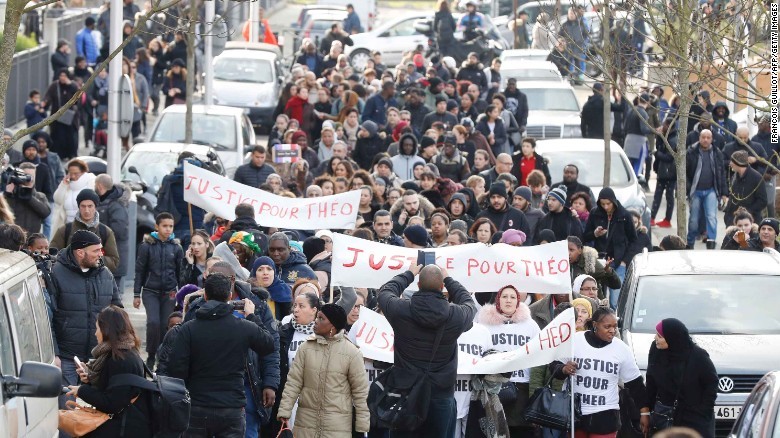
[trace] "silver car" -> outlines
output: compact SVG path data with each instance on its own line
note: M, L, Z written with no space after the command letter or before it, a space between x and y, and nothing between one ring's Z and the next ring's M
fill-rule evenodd
M765 375L757 384L747 399L738 418L728 438L776 438L780 437L780 371L773 371Z
M693 250L644 252L636 256L628 268L618 302L619 325L622 338L631 349L639 368L644 371L647 367L649 349L656 332L656 324L664 318L676 318L685 323L694 341L709 353L719 376L718 394L714 411L716 422L716 437L726 437L742 411L748 395L764 374L776 368L780 362L780 313L775 306L780 278L780 255L772 249L764 252ZM765 437L770 435L740 435Z

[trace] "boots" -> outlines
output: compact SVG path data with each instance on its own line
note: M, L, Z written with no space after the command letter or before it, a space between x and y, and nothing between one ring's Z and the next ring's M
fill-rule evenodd
M712 250L716 249L716 241L714 240L707 240L706 243L706 247L708 250Z

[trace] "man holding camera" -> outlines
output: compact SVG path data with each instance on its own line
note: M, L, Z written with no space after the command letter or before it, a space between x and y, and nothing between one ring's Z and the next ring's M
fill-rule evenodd
M23 172L28 178L20 178L22 175L11 176L5 190L5 196L11 209L13 210L15 217L15 223L27 231L27 233L36 233L40 231L44 219L50 214L51 210L49 203L45 194L36 191L35 186L35 182L36 166L31 163L22 163L19 167L19 171Z
M213 272L205 280L205 303L196 311L195 319L182 325L170 356L169 375L184 380L191 396L192 405L189 429L185 435L189 437L207 437L244 438L246 421L244 409L247 401L244 383L244 372L249 348L261 357L274 353L274 339L264 327L260 318L255 313L255 304L248 298L243 299L243 310L235 310L245 317L237 319L234 315L234 305L229 302L233 286L231 278L220 272Z

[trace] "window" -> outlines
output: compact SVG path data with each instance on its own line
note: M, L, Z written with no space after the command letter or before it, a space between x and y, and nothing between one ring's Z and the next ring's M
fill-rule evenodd
M260 84L273 82L274 78L272 63L266 60L259 59L230 57L222 56L217 58L214 67L214 79L233 82L254 83L260 83Z
M388 31L389 36L410 36L414 35L418 33L414 26L416 19L409 20L403 21L399 23Z
M594 153L590 151L580 151L567 150L563 151L553 151L541 153L548 162L549 171L551 175L563 175L563 169L566 164L575 164L579 169L578 181L590 187L599 187L603 185L604 162L602 158L602 151L595 155L599 158L594 158ZM610 183L610 187L627 187L631 182L631 177L633 171L617 150L611 152Z
M526 94L530 111L538 110L551 111L569 111L580 112L579 104L573 90L566 88L529 88L521 90Z
M234 115L222 115L195 113L192 116L193 136L193 143L211 146L217 151L235 151L237 141ZM153 134L153 142L166 142L183 143L185 138L185 113L169 112L161 114L158 126Z
M14 358L14 350L11 332L11 328L4 299L2 295L0 295L0 374L5 375L17 375Z
M10 303L10 309L13 315L14 323L18 340L22 363L29 361L41 361L40 348L32 305L30 299L30 295L25 289L23 281L12 286L8 290L8 296Z
M47 363L53 362L54 357L53 342L51 332L50 323L47 310L47 304L37 274L27 277L26 282L32 304L33 311L36 321L35 325L38 331L38 338L41 346L42 362Z
M242 124L242 129L243 145L244 147L249 146L254 147L250 143L250 133L253 128L247 116L243 116L241 120Z
M767 395L771 398L772 391L769 385L763 384L759 387L755 388L745 403L742 412L738 418L737 422L734 427L737 432L736 436L739 438L748 438L759 437L761 434L754 434L754 428L760 427L760 420L763 416L763 410L766 406L761 406L764 399Z

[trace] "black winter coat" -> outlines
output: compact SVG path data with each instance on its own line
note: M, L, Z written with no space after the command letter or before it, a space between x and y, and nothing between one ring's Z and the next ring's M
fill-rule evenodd
M244 407L246 403L243 378L247 360L247 353L250 348L261 356L272 354L275 348L274 339L264 327L258 315L251 314L245 319L236 318L233 314L232 305L217 301L207 301L195 312L195 319L183 324L171 354L168 369L171 376L183 379L190 392L193 406L220 408L235 408Z
M424 371L428 367L432 384L432 399L453 397L457 372L458 338L461 334L471 329L476 311L475 304L470 294L460 283L448 276L443 282L449 292L451 304L440 291L419 290L408 300L399 297L415 279L410 271L396 276L381 288L378 295L379 306L395 332L396 346L394 353L394 365L401 369ZM440 328L443 332L438 349L434 352L432 348Z
M502 119L496 119L493 132L494 136L494 143L490 146L494 154L497 155L501 152L498 148L506 142L507 138L507 132ZM488 123L488 117L484 117L476 124L476 130L483 134L487 140L491 132Z
M551 181L551 177L547 163L544 158L538 153L534 152L535 160L535 165L534 169L539 170L543 173L546 179L548 185ZM513 165L511 169L511 174L518 178L518 181L522 181L523 177L520 166L523 156L522 152L518 152L512 155Z
M94 334L97 314L107 306L112 305L123 307L118 289L110 270L103 266L83 272L68 246L57 254L57 261L52 268L52 283L50 292L53 310L52 329L56 356L72 359L75 354L82 360L91 358L91 351L98 344Z
M119 264L115 271L115 276L120 277L127 275L127 259L129 255L129 217L128 208L132 193L130 189L123 184L114 184L112 190L106 193L101 197L97 210L99 214L100 222L112 229L116 241L117 249L120 257Z
M763 183L763 178L761 174L749 166L742 177L735 173L731 178L728 195L729 199L724 211L724 220L727 225L733 224L733 220L734 214L739 207L745 207L751 214L757 224L764 218L762 213L768 204L767 192Z
M570 236L574 236L582 238L582 226L579 219L571 214L570 210L565 208L559 213L548 212L545 216L540 219L536 225L533 242L537 244L541 241L540 235L541 231L548 229L552 230L556 237L556 241L565 240Z
M603 188L597 199L608 199L614 204L615 208L611 216L598 204L591 211L583 235L583 241L594 242L594 248L601 253L606 253L608 257L613 258L612 266L616 270L622 262L628 266L631 261L628 250L637 237L631 214L624 208L616 198L611 188ZM596 238L594 232L600 226L607 230L607 234Z
M582 108L581 117L581 129L583 138L594 138L601 139L604 135L603 125L604 117L603 119L604 97L600 94L593 94L588 99ZM623 107L619 104L610 102L610 111L614 112L618 111L622 111Z
M654 170L657 174L658 179L676 181L677 177L676 172L676 167L673 154L669 150L659 135L656 140L655 160L653 164ZM676 151L677 143L677 133L675 132L668 134L667 139L673 150Z
M109 357L102 368L98 385L85 384L80 386L78 396L101 412L114 415L94 431L84 436L89 438L144 437L152 437L151 411L148 398L137 388L129 386L117 386L109 390L105 389L110 383L112 377L122 374L131 374L144 377L144 371L143 362L137 351L125 351L125 357L121 359ZM140 395L138 399L131 404L132 399Z
M6 193L5 199L15 216L15 223L23 228L29 234L41 231L41 226L46 217L51 213L51 207L45 195L33 189L30 199L21 199L15 195Z
M275 170L269 164L265 163L261 167L257 167L251 163L244 164L238 167L235 173L234 180L239 183L247 185L254 188L258 188L262 184L266 182L267 177L271 174L275 173Z
M184 253L177 239L170 239L164 242L155 237L146 235L139 249L136 262L134 292L134 297L140 297L142 289L148 289L157 293L165 293L177 290L180 276L181 261L184 257Z
M516 229L524 232L527 236L531 236L530 226L525 214L521 211L509 205L507 200L504 210L499 211L495 210L491 205L475 217L475 221L483 217L490 219L499 231L505 231L509 229Z
M384 142L379 136L375 135L367 138L358 138L354 149L352 153L352 157L356 163L360 166L361 169L370 170L372 161L377 154L385 151Z
M687 194L690 197L698 183L699 176L697 173L700 157L700 148L698 142L689 148L686 153L686 168ZM722 196L727 196L729 192L725 176L725 167L722 153L716 148L711 146L713 157L714 186L718 199Z
M676 359L660 352L653 343L650 350L646 376L647 406L652 408L657 400L668 406L673 406L679 390L678 408L674 423L675 426L688 427L693 429L706 438L714 437L715 422L714 417L714 407L717 396L718 375L715 367L707 352L698 346L693 345L686 367L684 358Z

